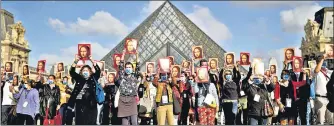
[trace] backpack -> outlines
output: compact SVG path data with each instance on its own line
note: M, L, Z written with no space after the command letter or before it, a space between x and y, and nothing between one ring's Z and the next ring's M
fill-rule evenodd
M104 91L100 83L99 84L93 76L94 81L96 84L96 99L98 104L100 104L104 103L105 100Z

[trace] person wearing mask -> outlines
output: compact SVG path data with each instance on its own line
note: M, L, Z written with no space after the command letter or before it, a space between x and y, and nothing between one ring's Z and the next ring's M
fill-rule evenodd
M238 102L238 112L236 118L236 124L239 125L247 125L248 123L248 117L246 116L248 116L247 112L248 114L247 103L247 96L246 96L244 91L241 89L242 85L242 80L246 78L246 74L245 76L242 72L241 76L241 80L239 81L239 85L238 85L240 89L239 97Z
M155 76L153 82L153 83L157 88L156 98L155 100L157 107L157 119L158 125L165 125L166 121L166 117L168 125L176 125L174 124L173 103L173 97L172 82L172 78L168 77L168 74L166 73L160 74L160 68L158 68L158 72Z
M14 118L13 112L12 110L16 104L15 100L13 98L13 93L15 93L18 91L14 89L14 86L18 86L18 75L14 75L13 80L7 80L4 85L3 87L2 94L3 100L2 98L1 115L1 125L10 125L14 123L12 119Z
M153 106L152 107L152 112L148 114L149 113L141 114L139 115L141 119L141 121L140 125L151 125L149 124L157 125L156 108L156 104L155 100L156 98L157 88L153 85L152 81L154 80L154 76L150 74L147 74L145 78L146 80L144 82L144 86L146 89L144 93L146 93L143 95L148 95L150 97L150 101ZM152 121L154 122L151 122Z
M331 120L330 116L328 116L326 107L328 103L326 84L329 82L330 78L331 80L330 76L333 72L333 70L331 70L327 69L325 65L322 65L326 63L325 58L326 60L327 56L326 54L322 54L324 55L318 59L317 64L317 65L314 71L315 87L315 95L316 97L314 102L315 106L314 105L317 115L317 124L321 124L322 126L325 122L325 118L327 120Z
M279 95L276 95L276 101L279 107L280 115L280 124L283 125L294 125L297 114L297 107L296 103L297 95L297 91L296 89L306 84L306 76L304 73L302 81L297 82L292 80L291 75L294 75L288 70L283 70L281 75L282 79L279 83L280 84L279 91Z
M183 125L188 125L188 122L189 112L194 110L191 109L192 103L192 98L194 95L193 88L192 90L191 84L193 83L194 77L192 76L188 76L186 80L186 78L184 73L181 73L181 77L180 80L182 85L181 90L182 103L180 119L180 124Z
M25 80L23 86L24 84L23 88L21 88L19 92L14 94L14 98L18 101L17 104L16 113L17 111L17 117L16 124L19 125L35 125L34 121L34 117L39 113L40 106L39 103L40 103L39 99L39 95L38 91L34 88L32 88L32 86L34 82L33 80Z
M115 99L116 93L118 89L118 88L115 84L115 74L108 74L107 77L107 83L104 85L103 86L105 93L105 101L103 109L102 125L109 125L110 123L113 125L121 125L121 121L119 121L119 119L117 115L118 114L118 110L117 106L116 108L114 103Z
M95 73L92 72L92 68L88 65L85 65L81 67L79 74L75 72L76 67L80 57L77 56L74 62L71 67L70 72L70 76L74 79L76 83L69 100L68 101L68 109L74 111L74 103L75 105L75 124L78 125L95 125L96 123L97 117L97 110L96 89L96 82L100 77L101 70L100 69L96 62L95 63L91 56L89 58L95 70Z
M242 82L242 89L245 93L247 97L248 107L247 105L249 112L248 110L249 125L266 125L267 120L268 116L263 113L262 113L265 109L265 105L269 102L265 99L268 99L268 93L273 91L274 89L274 84L271 83L269 77L265 77L262 75L252 76L252 69L251 65L250 65L248 73L246 77Z
M241 76L239 71L238 70L239 65L234 65L233 72L229 70L225 70L224 73L224 80L222 86L222 96L221 98L223 110L224 110L225 122L226 125L235 125L236 123L236 117L238 109L238 98L240 90L239 81L240 83Z
M197 86L195 86L195 93L197 101L197 106L196 104L198 115L199 121L199 125L213 125L215 124L215 120L216 112L218 112L219 104L219 100L216 87L215 86L213 83L208 82L206 83L197 83ZM210 105L209 105L203 101L210 95L214 98L215 101L216 102ZM207 61L205 59L200 61L200 66L205 66L203 65L207 64Z
M56 116L56 112L60 107L60 89L56 84L56 77L53 75L49 75L48 78L47 83L42 86L39 90L40 104L40 119L39 117L40 124L43 124L43 121L45 117L52 120ZM48 113L48 115L45 114ZM35 123L39 124L37 122ZM35 120L37 121L39 120Z
M120 97L119 96L118 109L118 117L122 119L122 125L137 125L138 106L137 105L138 86L137 85L139 82L137 78L138 76L138 72L133 73L134 68L133 64L130 62L124 63L125 50L123 50L123 53L119 67L118 76L116 83L116 85L119 85ZM125 66L125 70L124 68L123 66ZM137 66L139 66L138 63Z
M58 82L55 84L59 87L60 91L60 104L61 108L60 106L59 112L62 117L62 124L65 125L63 124L68 124L68 125L72 123L72 119L70 118L73 118L72 112L71 111L67 111L67 105L66 105L68 100L70 97L70 91L68 89L68 77L66 76L61 79L63 80Z

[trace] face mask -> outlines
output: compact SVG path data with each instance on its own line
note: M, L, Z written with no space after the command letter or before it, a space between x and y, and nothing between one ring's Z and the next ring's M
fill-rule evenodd
M241 75L241 80L245 79L247 77L245 75Z
M151 77L146 77L146 81L151 81Z
M25 84L24 83L23 88L27 89L28 85L29 84Z
M142 80L142 78L138 78L138 81L141 82Z
M63 84L66 85L67 85L67 81L63 81Z
M289 80L289 75L283 75L283 79L285 80Z
M170 78L167 80L171 82L173 80Z
M83 72L83 74L84 78L88 78L89 76L89 72Z
M132 73L132 68L126 68L125 71L125 73L129 75L130 74Z
M253 80L254 84L260 84L261 82L259 78L255 78L253 79L254 81Z
M53 80L48 80L48 84L53 84L54 83Z
M188 80L188 83L193 84L194 81L192 80Z
M232 75L226 75L226 79L229 81L233 80L232 79Z

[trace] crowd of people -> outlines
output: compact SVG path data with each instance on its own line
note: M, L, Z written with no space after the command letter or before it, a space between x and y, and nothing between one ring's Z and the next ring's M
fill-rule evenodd
M140 62L135 60L136 66L131 62L126 62L124 59L125 49L117 64L117 71L109 75L89 56L88 60L92 62L92 66L87 65L81 66L80 71L76 72L77 65L81 57L76 56L68 75L57 79L55 75L49 75L46 79L41 76L34 78L17 74L7 74L5 68L1 66L1 125L43 125L47 124L78 125L163 125L219 125L223 124L230 125L289 125L334 124L334 79L333 68L328 67L328 55L324 54L316 59L316 67L308 72L304 70L297 72L292 70L291 65L297 67L300 61L288 60L284 62L284 68L279 74L275 75L276 67L270 67L271 72L264 74L259 74L253 71L258 67L256 63L247 61L249 54L242 56L242 62L250 62L248 72L244 73L240 71L242 65L238 62L234 63L234 55L227 55L226 62L230 65L220 69L209 65L217 66L218 59L212 60L212 63L202 57L200 53L193 55L200 58L198 68L204 68L195 71L195 58L190 62L185 62L193 69L191 72L180 69L172 69L168 72L163 72L162 68L158 67L154 70L155 63L148 63L148 73L139 71ZM98 90L101 85L104 98L98 97L102 90ZM197 52L202 48L195 48Z

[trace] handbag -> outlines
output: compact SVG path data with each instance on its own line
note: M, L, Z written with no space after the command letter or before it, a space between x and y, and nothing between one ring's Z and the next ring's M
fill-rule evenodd
M102 104L105 100L104 91L100 83L98 83L96 79L93 77L94 81L96 85L96 99L98 103L98 104Z
M62 125L62 117L59 112L59 109L56 113L56 116L54 118L54 124L57 125Z
M270 100L268 93L267 93L265 102L264 111L264 116L266 117L270 117L274 116L274 111L273 106ZM267 90L266 84L265 86L266 90Z
M50 119L46 118L48 117L49 108L46 109L46 114L44 118L43 125L55 125L54 119Z
M217 104L213 95L209 93L209 91L206 87L205 85L202 86L205 88L206 92L205 98L203 102L205 102L203 103L209 107L214 108L218 107L217 106Z
M139 114L148 114L152 112L152 106L151 102L152 103L151 99L149 95L145 95L144 97L140 99L139 108ZM148 92L147 94L149 94Z

